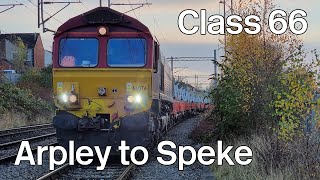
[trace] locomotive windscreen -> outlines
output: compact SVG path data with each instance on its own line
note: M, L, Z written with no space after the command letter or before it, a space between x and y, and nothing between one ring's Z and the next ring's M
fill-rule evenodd
M98 46L99 44L97 39L93 38L64 38L60 40L59 47L59 64L63 67L93 67L97 66L98 62Z
M146 40L141 38L113 38L108 41L107 50L107 61L109 66L112 67L143 67L146 63Z

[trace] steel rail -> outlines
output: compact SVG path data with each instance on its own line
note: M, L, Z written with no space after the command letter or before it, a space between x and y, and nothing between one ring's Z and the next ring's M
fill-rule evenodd
M41 124L30 126L26 126L18 128L7 129L5 130L0 131L0 136L2 136L6 134L15 132L15 131L19 132L23 132L22 131L31 129L35 128L39 128L47 126L52 126L52 123L47 123L49 124Z
M43 176L37 179L38 180L44 180L51 179L57 176L60 176L62 172L66 171L69 167L70 169L70 165L67 163L53 171L52 171L47 174L46 174Z
M134 170L135 166L132 162L123 172L117 179L118 180L124 180L128 179L133 170Z
M44 175L37 179L38 180L46 180L57 179L63 175L67 174L69 168L73 167L67 163L53 171L50 172ZM118 178L115 179L119 180L125 180L129 179L133 172L136 166L136 165L132 163L124 169L121 173ZM170 126L167 130L168 131L172 130L177 124L181 123L184 119L182 120L180 120L176 121L176 123ZM197 116L189 115L192 117L186 117L186 119L192 118Z
M67 163L53 171L50 172L44 175L37 179L38 180L44 180L55 179L65 174L65 172L67 172L69 168L73 167ZM130 175L134 169L135 165L134 164L130 164L126 169L122 171L120 175L117 179L118 180L124 180L128 179Z
M27 133L38 132L36 131L47 130L54 129L54 127L44 127L42 128L36 129L32 129L28 130L15 132L11 132L7 134L0 134L0 138L11 136L15 136Z
M55 133L49 133L51 134L47 134L39 136L28 138L23 139L19 140L6 143L0 144L0 148L4 148L10 146L21 143L23 141L29 141L36 140L48 137L54 136L57 134Z
M9 155L0 157L0 162L8 161L17 157L17 154L13 154ZM53 146L59 144L56 142L52 143L47 144L47 146ZM31 148L32 153L33 152L37 151L37 147L32 147L34 148Z

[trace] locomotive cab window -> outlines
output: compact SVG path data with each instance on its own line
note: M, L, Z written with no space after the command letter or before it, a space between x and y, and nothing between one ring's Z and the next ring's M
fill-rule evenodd
M110 67L143 67L146 63L146 40L141 38L113 38L108 41L107 50L107 62Z
M59 47L59 64L63 67L93 67L97 66L98 62L98 49L99 43L97 39L93 38L64 38L60 40Z

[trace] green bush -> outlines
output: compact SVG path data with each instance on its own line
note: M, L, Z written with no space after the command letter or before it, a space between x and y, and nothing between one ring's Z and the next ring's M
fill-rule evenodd
M1 83L0 86L0 99L1 97L0 106L0 114L2 114L9 111L10 112L16 112L23 113L30 118L44 111L50 111L52 108L49 103L39 98L37 98L31 94L30 90L22 89L19 88L12 84L6 83Z
M27 84L31 82L36 84L44 88L52 88L52 66L50 66L39 70L34 68L30 69L23 74L20 79L19 83L22 84L27 83Z
M48 67L41 69L37 69L33 68L28 70L23 74L18 83L18 87L22 89L26 89L30 90L33 95L47 101L52 103L52 67Z

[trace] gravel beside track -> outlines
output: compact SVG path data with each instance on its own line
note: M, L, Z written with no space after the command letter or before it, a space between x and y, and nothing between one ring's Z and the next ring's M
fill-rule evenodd
M137 180L159 180L168 179L173 180L188 179L192 180L199 179L210 180L214 179L213 173L211 171L208 167L201 164L197 161L191 166L185 166L183 171L178 171L178 164L177 159L176 163L170 166L165 166L161 164L157 161L156 157L160 155L156 148L153 155L150 155L148 162L144 165L137 168L132 179ZM177 147L181 145L182 146L193 146L196 150L198 145L194 144L191 139L188 138L188 136L197 124L200 119L196 117L184 121L180 123L175 127L169 131L164 140L169 140L175 143ZM185 159L190 159L190 154L185 153ZM176 148L175 153L178 154L177 150Z
M20 165L16 166L14 164L14 160L10 162L0 164L0 179L11 180L25 180L36 179L49 172L49 153L44 151L43 155L43 159L42 166L38 166L38 165L33 166L27 161L21 161ZM42 143L36 144L43 146L49 144L53 142L53 140L49 139L45 140L40 142ZM60 153L56 153L54 158L58 160L62 158ZM37 155L33 154L36 164L37 162ZM55 167L58 168L58 166ZM33 146L32 144L31 147Z
M37 146L43 146L55 144L57 141L55 135L48 137L45 135L55 134L55 130L52 126L52 124L41 125L31 126L6 130L0 132L0 142L4 144L10 144L11 145L0 147L0 179L4 179L8 180L15 179L13 180L28 179L35 179L49 171L49 159L48 152L43 152L43 166L34 166L30 165L28 161L21 161L20 165L16 166L14 165L15 157L13 156L17 155L20 145L19 143L12 144L11 142L19 141L23 139L27 139L42 136L44 137L42 138L32 140L30 139L29 141L31 149L33 150L37 148ZM35 153L33 155L36 163L37 161L37 157ZM56 159L59 159L60 156L57 152ZM11 159L5 159L9 157Z
M77 179L118 179L128 167L129 166L124 166L120 164L108 164L103 171L97 171L96 169L96 165L94 166L92 165L88 166L84 166L78 165L70 168L72 169L70 170L60 178L58 178L62 180Z

